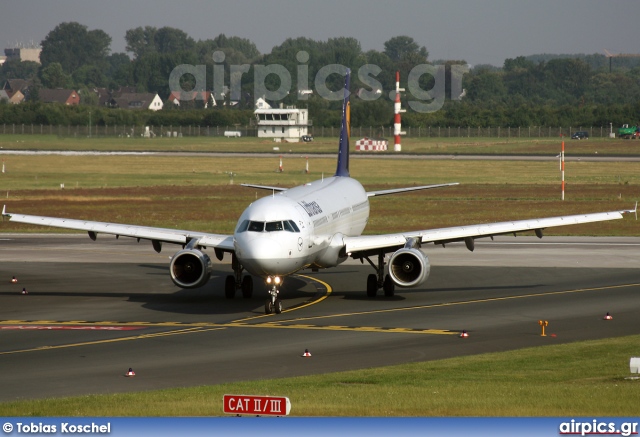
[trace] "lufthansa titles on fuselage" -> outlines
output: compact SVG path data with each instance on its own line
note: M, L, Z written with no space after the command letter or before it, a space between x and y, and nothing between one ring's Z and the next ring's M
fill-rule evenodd
M300 206L302 206L309 216L309 217L313 217L314 216L322 213L323 211L316 201L309 202L303 201L298 202Z

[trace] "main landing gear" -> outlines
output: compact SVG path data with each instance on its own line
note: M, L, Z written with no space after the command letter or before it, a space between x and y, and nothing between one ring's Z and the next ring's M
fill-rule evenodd
M369 274L367 280L367 296L371 298L375 298L379 289L383 289L385 297L393 297L395 292L395 284L392 280L389 274L384 274L385 263L384 260L384 253L380 252L378 255L378 261L377 265L370 260L368 256L364 257L371 266L376 270L376 274Z
M282 301L278 297L279 292L278 288L282 283L282 278L277 276L273 277L269 276L266 281L268 285L273 285L269 292L270 297L265 303L265 314L278 314L282 313Z
M243 298L250 299L253 294L253 278L249 275L243 277L242 273L244 269L237 259L234 253L232 259L232 268L234 271L234 275L227 275L225 282L225 297L232 300L235 296L236 290L241 290Z

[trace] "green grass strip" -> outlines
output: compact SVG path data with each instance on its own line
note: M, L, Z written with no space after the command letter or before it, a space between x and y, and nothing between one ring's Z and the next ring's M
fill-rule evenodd
M637 416L639 411L637 403L640 381L629 379L629 358L638 354L640 335L555 345L495 353L322 375L163 390L139 393L115 394L13 402L0 404L0 416L222 416L222 395L227 394L244 394L288 396L292 404L291 416Z

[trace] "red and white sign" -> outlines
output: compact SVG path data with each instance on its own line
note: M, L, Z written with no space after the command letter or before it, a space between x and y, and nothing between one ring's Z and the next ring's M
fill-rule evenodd
M255 396L239 395L224 395L223 400L223 413L232 414L266 415L275 416L284 416L290 414L291 405L289 399L285 397Z
M370 139L366 137L356 141L356 146L355 151L387 151L388 141L383 139Z

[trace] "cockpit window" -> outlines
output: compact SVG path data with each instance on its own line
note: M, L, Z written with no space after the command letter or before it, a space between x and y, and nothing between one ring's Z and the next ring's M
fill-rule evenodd
M297 226L293 220L287 220L283 222L285 230L289 232L300 232L299 228Z
M248 231L255 232L263 232L264 230L265 223L264 222L250 221L248 228Z
M246 232L249 225L249 220L244 220L238 227L236 232L239 233Z
M301 231L293 220L278 221L270 222L264 222L244 220L238 227L236 232L241 233L246 231L255 232L275 232L280 231L295 232L299 233Z
M266 225L266 229L265 227L266 232L282 231L283 230L283 226L282 222L278 221L276 222L267 222Z

